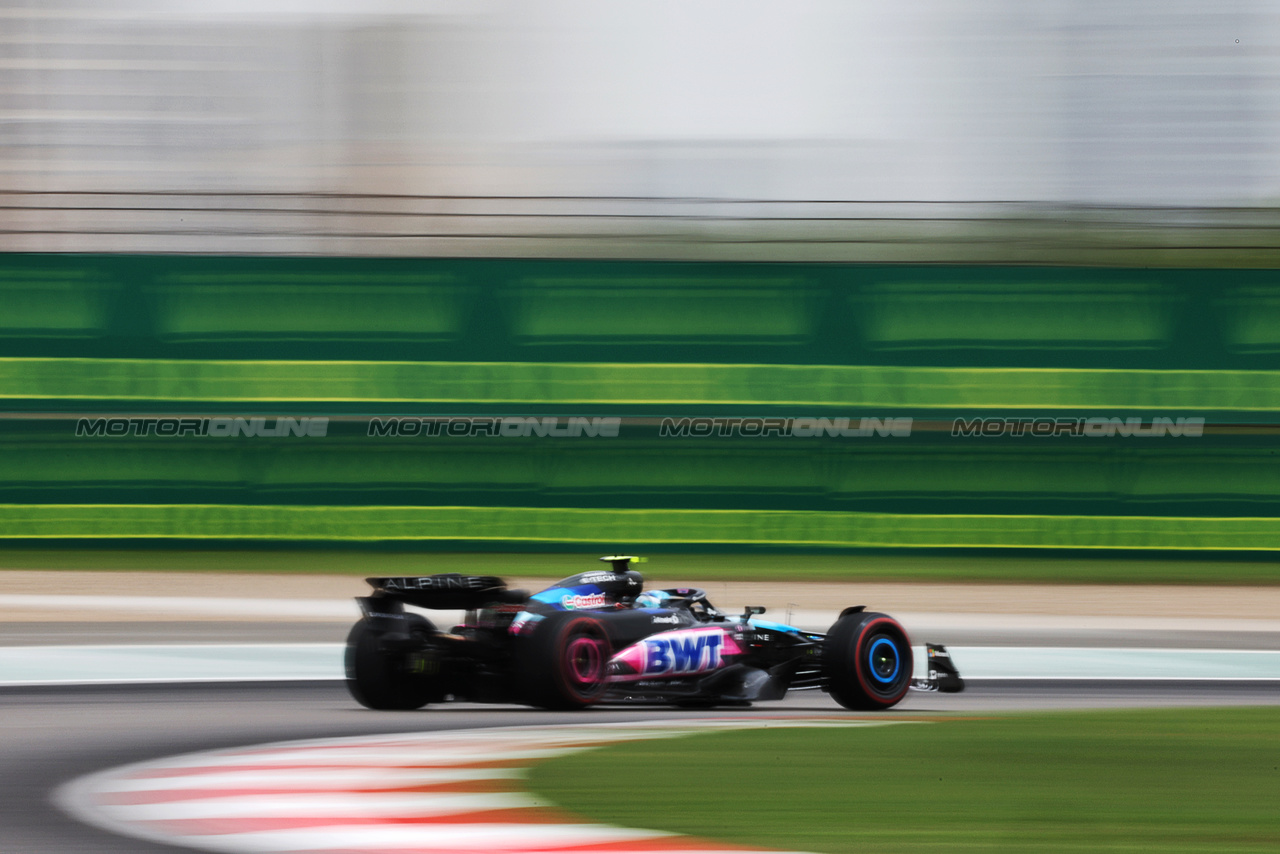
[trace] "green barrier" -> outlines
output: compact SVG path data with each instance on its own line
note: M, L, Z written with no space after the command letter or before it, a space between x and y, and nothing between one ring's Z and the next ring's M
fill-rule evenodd
M1261 551L1280 551L1280 518L1112 517L1086 516L845 513L753 510L644 510L494 507L346 507L222 505L16 505L0 505L0 539L147 539L277 541L450 541L530 543L661 544L865 548L985 548Z
M883 351L978 349L1084 351L1156 350L1165 348L1174 336L1174 324L1179 304L1177 289L1160 282L1128 278L1098 282L1082 277L1070 284L1042 276L1026 275L1008 282L1003 276L977 276L960 286L917 273L915 279L870 283L848 297L852 315L858 318L861 335L873 349Z
M745 506L834 511L1072 513L1084 508L1098 515L1122 514L1248 516L1280 511L1280 475L1271 446L1236 446L1203 436L1192 444L1139 445L1137 440L1037 447L1033 444L984 446L981 439L921 441L894 446L785 441L706 444L706 440L605 440L451 441L447 439L404 441L351 440L271 444L271 440L127 440L73 438L0 441L0 502L215 502L237 504L325 502L346 505L511 504L652 507L740 508Z
M283 342L316 338L333 341L399 337L417 341L454 341L461 335L466 296L450 276L390 276L371 273L352 281L331 282L320 276L300 277L283 274L243 277L175 276L169 286L154 294L157 337L167 341L200 342L228 340L261 340Z
M1144 269L1033 266L776 263L693 263L527 259L298 258L0 253L0 356L369 360L555 362L874 364L1013 367L1265 369L1280 349L1280 270Z
M24 268L0 264L0 297L5 309L0 318L0 339L8 337L25 337L41 339L87 339L102 334L108 324L111 301L119 298L119 288L107 281L93 267L79 268L53 264L42 264Z
M968 368L822 365L444 362L289 361L44 358L0 358L0 399L249 403L389 403L564 406L707 405L818 407L873 407L897 410L1153 410L1175 412L1280 411L1280 371L1099 369Z

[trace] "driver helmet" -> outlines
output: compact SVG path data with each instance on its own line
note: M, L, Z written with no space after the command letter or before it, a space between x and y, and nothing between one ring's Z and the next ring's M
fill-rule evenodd
M638 608L661 608L666 607L671 598L671 595L661 590L647 591L639 595L636 600L635 606Z

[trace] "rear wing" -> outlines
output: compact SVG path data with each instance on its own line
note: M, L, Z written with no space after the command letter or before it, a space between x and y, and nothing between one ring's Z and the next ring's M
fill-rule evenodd
M455 573L425 576L403 577L372 577L365 580L374 588L373 599L393 599L419 608L443 610L472 610L494 604L524 601L527 595L524 591L509 590L502 579L490 576L467 576Z

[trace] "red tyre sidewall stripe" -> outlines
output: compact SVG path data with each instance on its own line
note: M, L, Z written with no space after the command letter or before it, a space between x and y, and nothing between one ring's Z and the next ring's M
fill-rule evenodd
M891 626L900 633L906 648L908 657L911 657L909 639L903 627L894 619L887 617L881 617L869 621L862 626L855 643L855 672L860 683L867 695L886 705L892 705L900 701L910 689L911 679L909 674L904 683L902 689L895 695L891 697L883 697L872 685L868 680L862 657L859 653L863 639L876 625L885 624ZM903 662L900 654L900 666L906 666L908 662Z

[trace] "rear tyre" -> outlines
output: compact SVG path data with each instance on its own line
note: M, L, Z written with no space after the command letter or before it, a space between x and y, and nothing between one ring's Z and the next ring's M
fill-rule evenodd
M424 660L421 655L383 649L383 633L374 630L366 618L354 624L348 636L345 654L345 667L349 692L363 706L377 710L411 710L421 708L440 696L438 677L421 671ZM410 635L425 639L435 634L435 628L427 619L415 614L406 615Z
M822 657L822 667L826 689L836 701L846 708L854 710L880 710L890 708L902 700L910 688L914 663L909 640L903 627L893 618L883 614L858 612L842 617L833 625L824 642Z
M599 620L586 614L575 612L556 612L538 622L531 635L521 639L518 659L523 680L525 697L528 704L551 710L575 710L594 704L602 698L607 685L607 668L611 653L608 636Z

